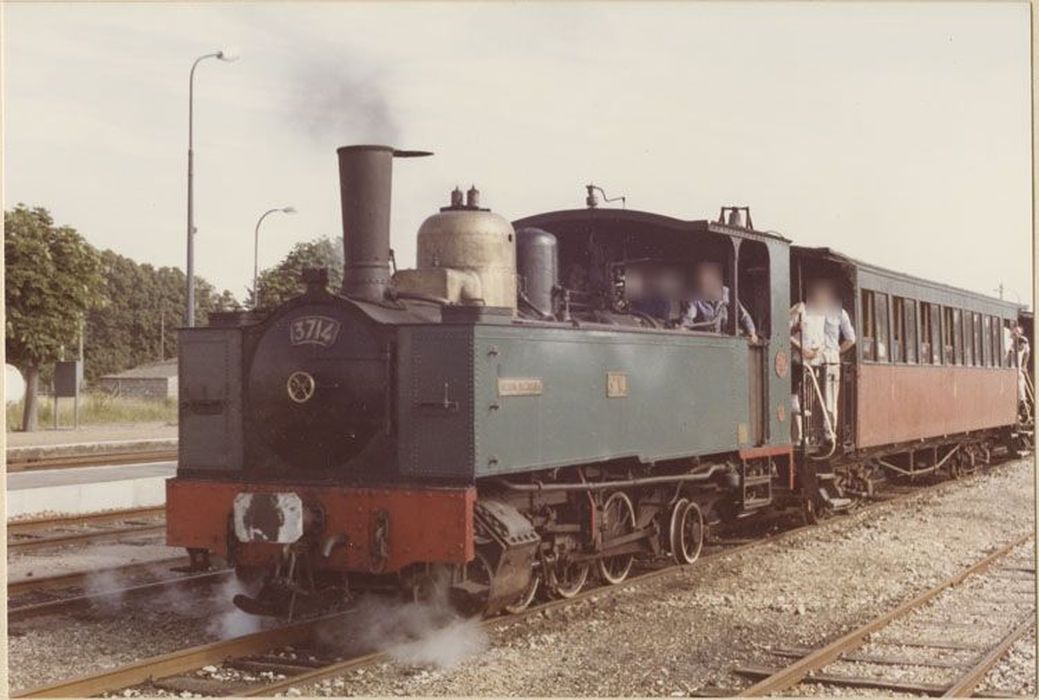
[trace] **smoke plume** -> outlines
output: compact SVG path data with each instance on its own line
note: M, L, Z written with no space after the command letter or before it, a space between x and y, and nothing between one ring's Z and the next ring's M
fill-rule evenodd
M391 145L398 142L399 130L385 91L385 77L377 72L366 68L363 63L350 59L333 63L325 59L310 59L296 65L290 75L291 86L288 105L288 115L295 129L301 126L310 139L323 146L353 143L378 143Z

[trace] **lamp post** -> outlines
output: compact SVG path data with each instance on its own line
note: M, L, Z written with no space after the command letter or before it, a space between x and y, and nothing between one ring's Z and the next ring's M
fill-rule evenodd
M186 267L187 289L186 325L194 328L195 322L194 248L193 239L195 231L193 216L193 93L195 69L200 62L208 58L214 58L228 62L234 62L238 57L231 51L219 51L203 55L197 58L192 65L189 78L189 110L188 167L187 220L187 262Z
M278 212L289 214L293 214L297 212L291 205L286 207L269 209L260 216L256 224L254 238L254 269L253 292L253 308L255 309L258 304L258 241L260 226L263 221L268 215Z

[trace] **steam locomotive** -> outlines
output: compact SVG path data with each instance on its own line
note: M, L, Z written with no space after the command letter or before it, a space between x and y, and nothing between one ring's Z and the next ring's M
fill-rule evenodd
M638 558L665 558L684 566L698 559L708 527L779 509L799 509L809 521L869 493L878 480L942 473L958 476L1002 451L1030 449L1030 409L1019 402L1019 369L1003 328L1026 319L1016 305L863 264L829 250L797 247L780 235L754 229L748 208L724 206L717 220L687 220L603 205L590 185L585 208L539 214L511 222L481 206L478 190L458 191L418 229L417 268L390 272L390 176L394 159L430 155L382 146L351 146L338 149L345 259L342 289L331 294L324 269L304 272L305 292L273 310L215 314L208 325L179 331L180 436L178 474L167 482L167 543L187 549L198 568L222 557L258 588L234 599L247 612L288 617L333 606L364 590L391 592L416 598L445 593L460 609L488 614L522 609L539 594L573 597L593 578L611 585L624 580ZM835 279L861 340L842 368L837 425L827 424L812 381L792 382L796 374L812 371L792 362L789 311L811 278ZM684 301L667 282L702 260L720 264L731 305L725 323L691 329L675 323ZM796 385L806 422L798 440L792 438L791 395ZM739 303L752 316L758 335L751 340L738 332ZM651 292L663 303L655 314L636 302Z

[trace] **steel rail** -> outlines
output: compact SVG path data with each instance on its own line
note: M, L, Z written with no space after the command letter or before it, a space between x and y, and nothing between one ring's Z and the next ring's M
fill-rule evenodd
M78 571L46 577L26 577L8 582L7 589L8 598L34 591L58 588L69 588L83 585L89 578L100 575L115 574L129 575L148 572L157 567L189 566L190 561L188 557L178 557L141 562L125 566L108 567L89 571Z
M1036 625L1036 612L1032 610L1021 618L1012 630L957 681L946 690L942 697L969 697L973 691L984 679L989 672L1018 640Z
M176 460L178 454L176 449L168 450L131 451L58 456L13 460L7 460L7 473L82 467L103 466L170 461Z
M77 596L18 606L8 606L8 623L33 617L78 609L106 599L122 599L129 596L138 596L173 586L194 586L214 580L222 580L233 574L231 569L216 570L168 578L116 589L102 590Z
M284 627L278 627L251 635L211 643L141 660L113 670L12 693L12 697L82 697L120 690L130 686L195 670L206 665L222 663L231 658L252 655L291 645L299 645L324 622L343 619L352 613L348 610ZM588 588L572 597L553 600L534 606L515 614L486 619L482 624L487 627L495 627L601 595L609 595L627 588L692 569L686 566L667 566L633 576L618 584ZM381 650L340 661L278 681L249 688L235 688L235 696L263 696L283 692L291 687L314 682L389 658L389 651ZM842 523L843 519L834 518L812 525L802 525L770 536L704 554L701 560L773 545L810 530L824 530ZM948 483L942 483L907 491L891 499L869 505L869 510L889 508L897 503L921 496Z
M195 670L206 665L222 663L232 657L262 653L283 646L300 644L323 623L342 619L352 614L349 610L284 627L279 627L250 635L211 643L141 660L120 668L53 684L14 692L11 697L84 697L118 690L152 680ZM487 619L482 623L488 626L504 624L591 597L620 590L652 579L681 571L683 567L670 566L633 576L619 584L586 589L572 598L553 600L527 609L518 614ZM272 683L237 691L237 695L256 696L272 694L297 684L315 681L388 658L388 651L376 651ZM707 554L703 558L732 553L775 543L816 526L805 525L753 542Z
M740 696L762 696L780 693L797 685L810 673L836 661L844 653L861 646L867 636L926 603L943 591L971 576L985 571L991 565L1034 536L1031 531L1017 536L1009 542L969 567L867 623L857 628L740 692Z
M162 524L134 526L43 537L39 537L22 540L8 540L7 545L8 551L25 551L44 548L58 547L70 544L81 544L125 538L131 536L165 532L166 524Z
M145 659L125 666L95 674L52 684L13 692L11 697L87 697L144 683L155 678L169 676L213 664L221 664L230 657L257 654L277 647L300 644L308 639L319 625L341 619L350 613L337 613L304 622L278 627L244 636L180 650L171 653Z
M8 535L15 534L25 534L44 530L83 525L107 523L163 516L165 512L165 506L155 506L120 510L108 511L93 513L36 518L22 520L8 521L7 526Z
M518 621L527 617L569 605L597 595L608 595L639 584L691 570L689 566L667 566L635 575L618 584L598 586L584 589L575 596L548 601L514 614L492 618L483 621L484 627L492 627ZM243 696L268 696L284 692L291 688L322 680L390 658L389 651L378 651L293 676L283 680L258 686L238 693ZM724 555L734 554L776 544L810 530L825 530L843 521L835 518L812 525L803 525L755 540L739 541L734 547L720 542L724 548L703 554L698 561ZM890 506L895 503L917 497L948 482L938 484L901 493L891 499L872 504L871 509ZM713 545L705 542L705 546Z

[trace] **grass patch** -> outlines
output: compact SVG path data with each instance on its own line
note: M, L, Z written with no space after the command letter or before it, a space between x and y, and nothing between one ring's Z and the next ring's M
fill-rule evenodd
M144 422L162 422L176 425L178 418L178 406L175 400L169 399L162 401L116 396L101 392L80 395L80 425L96 425ZM39 426L43 428L52 426L54 418L53 398L49 396L40 396L37 403ZM23 410L23 401L6 406L6 422L7 430L20 430ZM64 427L72 426L75 418L74 403L71 398L61 398L59 402L59 424Z

